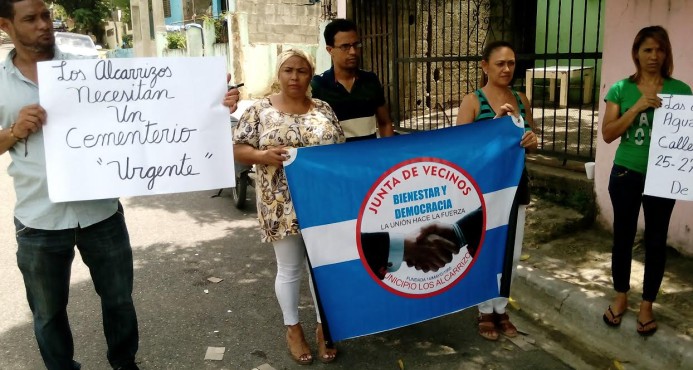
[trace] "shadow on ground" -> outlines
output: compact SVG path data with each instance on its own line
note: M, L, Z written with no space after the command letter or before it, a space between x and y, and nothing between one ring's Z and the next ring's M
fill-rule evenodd
M158 195L142 197L128 198L127 203L128 208L160 209L172 213L184 212L198 224L211 223L227 218L234 214L233 201L231 198L231 189L222 189L221 195L217 197L219 190L213 190L185 193ZM248 191L248 200L246 203L246 212L255 212L255 204L254 200L255 194L252 189ZM200 200L196 202L190 201L191 196L195 197ZM221 206L211 204L215 202L223 205Z
M140 236L131 231L133 239L152 240L133 244L136 271L134 297L138 313L141 339L138 360L142 369L249 369L267 362L277 369L301 369L287 355L281 315L274 293L275 262L272 247L260 243L252 210L246 213L233 209L229 196L209 198L213 193L202 192L129 199L124 200L128 222ZM505 339L497 343L484 341L476 333L474 308L463 312L397 330L338 343L340 357L336 363L328 365L314 364L313 368L346 369L398 369L400 360L406 369L569 369L561 361L541 350L522 351ZM107 369L99 303L90 280L72 283L69 312L75 338L76 358L87 369ZM0 369L41 369L42 365L28 316L25 323L0 333ZM315 312L304 278L300 312L309 343L314 348ZM204 361L207 346L226 347L223 361ZM208 227L184 226L188 216L201 224L214 224ZM194 243L174 241L193 232ZM208 277L222 278L220 283L210 283Z
M542 270L570 283L578 285L591 292L611 299L613 290L611 281L611 253L612 235L596 226L586 230L574 229L572 233L552 238L546 242L547 229L560 222L559 217L571 217L560 212L575 212L568 210L564 211L558 210L556 206L544 200L533 198L533 203L528 208L527 215L526 234L523 252L528 259L523 264ZM655 305L655 314L660 321L674 328L681 334L693 336L693 271L693 259L681 255L674 249L668 246L667 251L668 258L664 280ZM638 235L634 249L631 279L630 310L637 315L642 289L644 250L642 235ZM594 320L602 320L598 317Z
M138 360L142 369L250 369L263 363L269 363L277 369L300 368L291 362L286 353L281 316L274 293L275 266L273 253L269 247L258 243L243 245L224 239L207 241L194 248L158 244L137 247L135 251L136 269L135 300L138 312L141 338ZM410 369L534 369L536 365L518 366L517 356L537 356L552 369L569 369L566 365L539 350L527 355L507 341L496 343L486 342L477 336L474 324L475 310L468 311L394 331L338 343L342 355L337 363L329 365L329 369L397 369L399 359ZM75 338L76 358L87 369L106 369L105 344L101 330L99 303L90 281L72 285L69 312ZM4 353L0 362L1 369L41 369L41 363L29 322L0 334L0 345ZM308 340L314 349L314 308L308 291L304 285L300 314L304 322ZM207 346L226 347L224 361L203 361ZM211 276L225 279L215 284L206 280Z

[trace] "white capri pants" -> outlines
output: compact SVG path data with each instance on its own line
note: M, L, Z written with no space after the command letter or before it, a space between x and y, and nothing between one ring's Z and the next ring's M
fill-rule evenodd
M299 317L298 310L300 298L300 286L303 275L303 271L308 269L306 261L305 246L302 236L300 234L287 236L282 239L272 243L275 251L277 266L277 273L275 281L275 292L281 308L285 325L294 325L299 323ZM318 323L321 323L321 321L314 293L312 280L309 273L309 285L315 308Z

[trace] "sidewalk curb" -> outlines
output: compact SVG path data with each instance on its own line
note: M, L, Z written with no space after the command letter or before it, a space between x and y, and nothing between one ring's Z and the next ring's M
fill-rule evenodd
M513 283L512 294L518 301L522 310L549 323L590 349L624 363L627 369L657 369L668 368L693 369L693 339L677 332L668 326L658 322L658 332L650 338L643 338L636 333L636 314L630 311L625 315L620 328L612 328L605 325L602 320L602 314L611 301L600 292L591 291L563 281L542 271L520 264Z

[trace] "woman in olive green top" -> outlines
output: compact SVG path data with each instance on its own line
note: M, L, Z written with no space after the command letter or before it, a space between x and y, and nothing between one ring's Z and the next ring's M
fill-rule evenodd
M615 157L609 183L609 191L614 212L612 259L612 275L616 297L603 315L604 322L611 327L619 326L623 315L627 311L632 252L641 204L644 211L645 225L645 267L642 300L637 319L637 332L642 336L652 335L658 328L651 309L662 282L666 259L666 242L669 223L675 200L643 195L654 109L663 105L657 93L691 95L691 88L681 81L671 78L673 63L671 46L666 30L658 25L641 29L635 38L632 48L632 56L636 69L635 74L614 84L605 96L606 110L602 127L603 138L608 144L621 137Z
M515 51L510 43L503 41L495 41L486 45L483 51L481 65L487 80L483 87L465 96L461 104L456 121L458 125L497 118L510 114L524 118L525 131L521 138L519 145L529 151L537 148L537 137L532 130L534 125L529 101L526 96L511 89L516 62ZM478 304L479 314L477 318L477 327L479 335L488 340L497 341L501 333L512 338L518 335L517 329L512 323L506 310L509 298L503 297L498 297ZM517 191L519 203L515 241L513 248L513 260L511 277L515 275L521 254L521 250L524 234L525 214L526 206L530 203L529 180L526 169L524 169Z

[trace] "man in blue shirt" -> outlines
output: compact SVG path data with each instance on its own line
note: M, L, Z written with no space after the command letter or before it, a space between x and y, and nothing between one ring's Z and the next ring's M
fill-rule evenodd
M132 297L133 279L133 266L132 251L121 205L117 199L53 203L48 198L47 179L42 127L46 119L46 112L38 103L37 62L71 57L55 47L50 11L42 0L0 0L0 26L13 40L15 48L0 67L0 101L4 102L0 110L0 153L9 152L13 160L7 171L13 178L17 201L15 208L16 237L18 246L17 259L24 280L28 302L33 314L35 334L44 363L48 369L80 369L79 363L73 360L74 347L66 309L69 292L70 271L76 245L85 263L89 268L95 289L101 298L104 331L108 348L107 357L113 369L138 369L134 359L138 348L138 324Z
M25 284L27 299L33 315L35 336L45 365L49 369L80 369L80 364L74 360L74 346L66 309L69 295L71 265L75 255L74 246L78 248L84 262L89 268L94 287L101 300L104 333L107 341L107 359L114 369L138 369L134 359L138 348L138 323L132 298L133 282L133 255L122 207L117 199L110 199L55 203L51 202L48 195L46 166L42 127L46 120L46 112L39 104L37 62L75 58L56 49L50 11L42 0L0 0L0 28L10 36L15 46L5 61L0 63L0 155L8 151L12 160L7 172L13 179L17 201L15 207L16 240L18 245L17 260ZM224 97L224 104L234 111L239 91L233 90Z
M327 52L331 55L333 67L322 74L314 76L311 85L313 97L327 102L332 108L337 116L344 131L347 141L351 141L376 138L376 130L381 137L393 136L394 132L382 86L377 76L373 73L359 69L362 46L355 23L345 19L336 19L327 25L324 32Z

